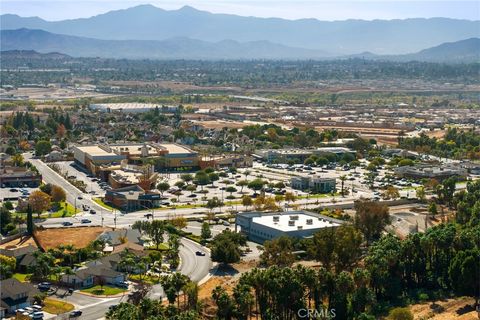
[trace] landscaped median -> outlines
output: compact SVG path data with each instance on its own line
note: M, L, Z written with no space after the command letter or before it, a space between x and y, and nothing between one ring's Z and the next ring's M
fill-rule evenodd
M103 286L97 285L92 287L85 289L80 290L80 292L95 296L113 296L126 292L127 290L122 288L111 286L106 286L108 285Z
M74 305L67 302L49 298L45 298L44 302L43 311L44 311L51 314L62 314L74 310Z
M54 203L52 206L53 210L51 211L46 211L42 212L39 216L36 212L33 217L48 218L55 218L70 217L74 215L75 213L79 213L80 211L79 209L75 210L74 206L67 202L63 201L62 202ZM26 216L26 212L19 212L15 214L27 217Z
M110 211L113 211L115 208L105 203L102 199L103 198L92 198L93 201L102 207Z

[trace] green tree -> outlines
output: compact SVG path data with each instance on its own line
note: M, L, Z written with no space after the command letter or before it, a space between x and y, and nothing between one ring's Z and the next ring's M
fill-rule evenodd
M164 192L170 189L170 185L169 183L164 181L165 182L161 182L157 184L157 188L161 194L162 198L164 193Z
M234 263L240 261L240 246L245 245L246 241L245 237L241 234L232 232L233 231L225 230L223 232L214 237L214 238L211 242L211 257L213 261L219 262L225 264Z
M356 211L354 221L355 225L363 234L365 238L368 242L380 238L381 233L384 229L390 222L389 210L387 206L373 201L367 201L360 200L355 202L354 206Z
M43 156L51 152L51 144L49 141L43 140L41 140L37 142L35 146L35 152L36 156Z
M207 222L203 222L201 232L201 238L204 242L205 241L211 238L212 234L209 223Z
M264 266L271 266L275 265L281 267L288 267L292 265L295 260L295 255L293 254L294 248L293 243L291 237L283 236L275 239L265 241L263 251L260 257L260 263Z

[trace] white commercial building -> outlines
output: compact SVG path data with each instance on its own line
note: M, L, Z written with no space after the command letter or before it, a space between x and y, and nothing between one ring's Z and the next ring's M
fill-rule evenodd
M337 227L341 225L343 221L325 216L316 213L305 211L289 211L287 212L276 212L272 213L250 212L238 213L236 217L236 227L241 227L241 232L245 234L249 240L259 243L282 236L288 236L298 238L307 238L324 228Z

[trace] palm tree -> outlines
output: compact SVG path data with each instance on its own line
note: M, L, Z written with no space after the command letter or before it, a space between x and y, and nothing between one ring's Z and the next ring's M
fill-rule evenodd
M339 178L341 182L341 194L343 198L344 196L344 184L347 179L347 176L345 175L340 176Z

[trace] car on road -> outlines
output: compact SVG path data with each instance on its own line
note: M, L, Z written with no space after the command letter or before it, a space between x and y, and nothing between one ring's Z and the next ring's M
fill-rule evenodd
M76 310L72 311L69 315L69 318L76 318L81 316L82 315L82 311L78 310Z
M12 188L8 191L13 192L18 192L18 190L14 188Z
M64 226L73 226L73 223L68 221L66 221L61 224Z
M79 200L83 200L83 197L82 196L78 196L77 199Z
M48 291L51 287L51 283L49 282L42 282L38 284L38 289L41 291Z
M82 219L81 222L82 224L86 224L91 223L91 220L87 219Z
M153 218L153 214L149 213L148 213L143 216L148 219L150 218Z
M196 251L196 255L199 256L205 256L206 254L204 252L200 251Z
M94 209L90 209L90 214L96 214L96 211Z
M110 305L108 308L109 310L113 310L119 305L115 304L114 305Z

